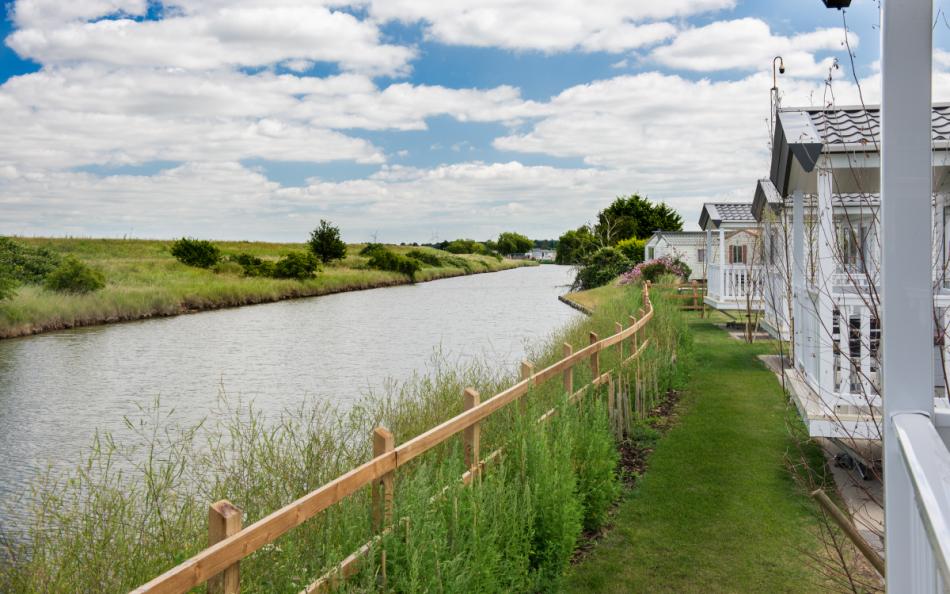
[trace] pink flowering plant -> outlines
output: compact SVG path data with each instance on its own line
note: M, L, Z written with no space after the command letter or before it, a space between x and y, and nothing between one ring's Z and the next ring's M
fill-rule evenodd
M646 280L654 282L661 276L667 274L671 274L684 279L688 278L691 273L690 267L678 258L673 258L669 256L663 256L654 259L641 262L620 276L618 284L623 285L632 284Z

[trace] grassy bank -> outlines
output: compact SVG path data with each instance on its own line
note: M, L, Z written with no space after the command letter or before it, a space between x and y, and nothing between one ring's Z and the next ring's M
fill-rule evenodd
M84 295L56 293L34 285L21 286L13 299L0 302L0 339L72 327L180 314L190 312L409 283L407 275L367 268L368 258L357 255L362 245L350 245L346 259L326 266L312 279L299 280L241 276L186 266L177 261L170 253L171 242L150 240L71 239L20 238L17 242L46 247L57 253L72 255L104 272L107 284L104 289ZM425 265L415 279L423 281L475 273L496 271L531 264L525 261L503 260L477 255L451 255L427 248L391 246L392 251L403 253L415 249L442 255L444 262L439 266ZM225 254L247 253L266 260L274 260L291 251L305 251L305 245L253 242L215 242Z
M463 388L473 386L486 398L514 382L513 375L477 364L461 369L443 363L430 375L367 397L348 412L310 401L268 423L248 404L222 402L224 413L197 427L168 427L160 414L130 420L143 438L136 444L116 444L104 436L74 475L37 481L32 524L0 541L12 543L0 557L0 592L125 591L188 558L206 545L207 504L224 497L243 509L245 526L371 457L369 433L380 424L392 429L398 444L461 412ZM393 531L385 538L386 564L383 571L378 548L345 588L356 592L375 588L385 570L388 591L501 592L557 591L582 532L599 530L619 489L618 452L606 417L604 389L588 395L580 406L566 406L545 425L533 420L566 398L559 381L552 381L528 394L524 416L516 404L482 422L482 453L504 446L506 451L473 488L463 488L457 481L464 469L456 438L397 471ZM241 563L242 592L298 591L371 538L368 493L364 490L257 552ZM606 336L641 305L639 288L620 289L590 317L578 321L535 349L530 359L540 368L561 358L563 341L581 348L592 330ZM669 352L689 352L682 315L657 302L657 315L646 331L654 347L646 350L642 364L656 370L659 387L679 380ZM615 348L601 352L601 371L619 363ZM575 368L575 387L590 382L589 366ZM444 497L429 500L447 486Z
M694 342L693 370L676 412L677 422L665 436L650 435L652 452L647 471L619 508L607 536L570 575L567 591L577 592L827 592L827 586L811 557L822 552L811 502L786 468L786 456L796 448L787 426L801 422L790 408L775 377L755 356L774 351L769 343L749 345L734 339L708 321L693 317L690 324ZM813 446L807 451L816 473L823 474L821 454Z

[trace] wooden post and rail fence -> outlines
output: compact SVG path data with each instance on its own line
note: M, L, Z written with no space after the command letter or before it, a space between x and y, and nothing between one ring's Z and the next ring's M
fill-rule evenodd
M463 393L463 412L396 447L393 433L379 426L372 432L373 458L246 527L241 526L242 511L224 499L209 506L208 547L192 557L132 591L136 594L183 593L207 581L210 594L240 594L240 561L332 506L366 487L371 487L371 515L374 538L352 553L305 589L304 593L327 592L356 572L360 561L368 557L376 543L392 530L394 479L395 471L419 456L458 434L462 437L466 471L460 478L468 485L487 465L501 456L502 447L480 458L480 422L517 400L522 413L526 410L524 397L530 390L560 376L569 403L577 402L593 387L606 385L611 427L617 435L630 430L633 413L644 412L646 392L658 390L658 377L655 370L637 368L632 386L619 372L615 382L612 371L600 373L600 353L613 346L619 354L618 369L639 359L649 345L649 338L638 340L638 335L655 316L648 283L643 288L643 305L638 317L630 316L627 329L618 323L614 334L602 339L591 331L589 345L575 351L572 345L565 343L562 359L537 372L529 362L522 363L520 381L482 402L477 391L467 387ZM585 362L591 366L592 381L574 391L574 367ZM543 414L537 421L543 423L558 413L557 406ZM623 343L630 341L630 354L625 360Z

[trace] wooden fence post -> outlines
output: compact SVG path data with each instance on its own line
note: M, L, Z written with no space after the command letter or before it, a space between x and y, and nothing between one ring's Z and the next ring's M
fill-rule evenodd
M590 363L592 374L592 382L598 378L600 374L599 355L599 351L595 351L591 356ZM596 344L599 340L598 335L594 332L590 332L590 344Z
M480 423L475 423L463 431L463 444L465 464L468 469L472 472L473 476L478 473L478 468L480 457ZM478 392L472 388L465 388L463 395L463 407L466 411L478 405L480 401L480 396Z
M694 310L699 309L697 286L698 282L694 279L691 283L692 287L692 309Z
M385 474L372 484L372 526L375 533L379 533L392 522L392 512L394 484L394 471ZM372 437L373 441L373 456L377 457L387 452L392 451L395 447L393 434L386 428L381 426L374 429Z
M631 355L637 352L638 346L638 336L640 331L639 329L633 333L630 339L631 341ZM632 327L637 323L637 317L629 314L628 318Z
M242 511L226 500L220 500L210 506L208 516L208 544L211 546L240 531L242 526ZM209 579L207 583L207 590L209 594L240 594L240 574L239 561L227 568L219 574Z
M618 365L623 362L623 341L617 342L617 347L619 359ZM622 333L624 329L622 322L615 322L615 329L617 334Z
M563 372L563 380L565 392L570 396L573 396L573 364ZM572 355L574 351L572 345L568 343L564 343L563 350L564 357L568 357Z
M527 361L522 361L520 370L522 380L530 379L534 374L534 365ZM521 412L525 413L527 409L527 394L519 399Z
M618 418L616 407L614 384L612 374L608 375L607 396L608 394L608 412L610 425L615 435L617 434Z

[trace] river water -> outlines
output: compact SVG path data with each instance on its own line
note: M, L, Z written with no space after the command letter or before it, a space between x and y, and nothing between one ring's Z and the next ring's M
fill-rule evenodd
M120 439L129 433L124 421L159 399L161 408L187 424L214 413L220 390L253 402L267 414L292 408L307 396L328 399L344 406L389 380L406 380L415 372L425 373L434 353L440 350L443 360L462 364L474 358L514 370L529 345L542 341L580 314L556 300L572 279L570 267L547 265L390 288L383 288L123 324L92 327L0 341L0 498L7 500L24 491L34 475L52 466L65 469L76 465L98 429L114 433Z

